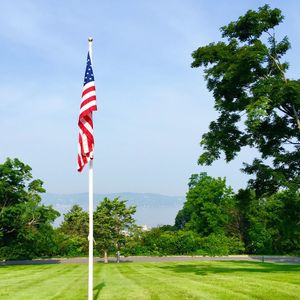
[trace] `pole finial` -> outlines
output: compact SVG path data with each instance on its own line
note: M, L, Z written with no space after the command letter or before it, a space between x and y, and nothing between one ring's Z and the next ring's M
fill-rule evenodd
M91 42L93 41L93 38L92 37L88 37L88 41Z

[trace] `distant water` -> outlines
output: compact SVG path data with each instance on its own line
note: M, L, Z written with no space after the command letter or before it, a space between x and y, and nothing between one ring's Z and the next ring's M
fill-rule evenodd
M118 197L123 200L127 200L128 205L134 205L138 208L134 216L138 225L146 225L150 227L154 227L160 225L173 225L175 221L175 218L178 212L183 206L185 199L183 196L170 196L148 193L115 193L111 194L94 194L94 208L106 197L112 199ZM63 214L67 213L74 204L77 204L87 211L88 205L88 193L74 194L58 194L46 193L42 195L42 202L46 205L52 205L54 209L60 212L61 216L54 222L54 226L59 226L63 219Z

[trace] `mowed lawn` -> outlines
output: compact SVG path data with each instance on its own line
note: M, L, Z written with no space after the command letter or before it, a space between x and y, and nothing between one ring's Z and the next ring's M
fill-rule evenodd
M194 261L192 262L169 262L147 263L113 263L106 265L97 262L94 267L94 299L171 299L259 299L300 299L300 265L294 264L283 264L237 261ZM40 299L87 299L87 265L81 264L54 264L50 265L12 266L0 266L0 299Z

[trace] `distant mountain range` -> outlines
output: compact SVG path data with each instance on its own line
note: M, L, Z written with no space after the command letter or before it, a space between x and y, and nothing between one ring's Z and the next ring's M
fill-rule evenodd
M146 225L150 227L154 227L158 225L174 224L175 218L178 212L183 206L185 199L183 196L170 196L148 193L124 193L98 194L94 194L94 208L106 197L112 199L118 197L123 200L127 200L127 205L134 205L138 208L134 216L138 225ZM42 202L46 205L52 205L54 209L60 212L61 216L55 221L54 226L58 226L63 220L63 214L67 213L74 204L77 204L87 211L88 205L88 193L72 194L58 194L46 193L42 195Z

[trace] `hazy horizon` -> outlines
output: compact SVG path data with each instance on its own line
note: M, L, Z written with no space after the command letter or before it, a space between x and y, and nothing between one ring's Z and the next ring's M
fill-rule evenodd
M104 197L110 196L114 197L118 196L122 200L127 200L126 204L127 206L136 205L136 212L134 216L138 225L146 225L152 227L160 225L173 225L175 221L175 218L178 212L183 206L185 200L185 196L171 196L149 193L115 193L111 194L94 194L94 210L101 201L102 201ZM71 207L76 204L80 206L87 211L88 209L88 193L66 194L58 194L46 193L42 195L42 203L48 205L52 205L55 209L61 213L61 216L55 220L54 225L57 227L63 220L63 215L70 211Z

